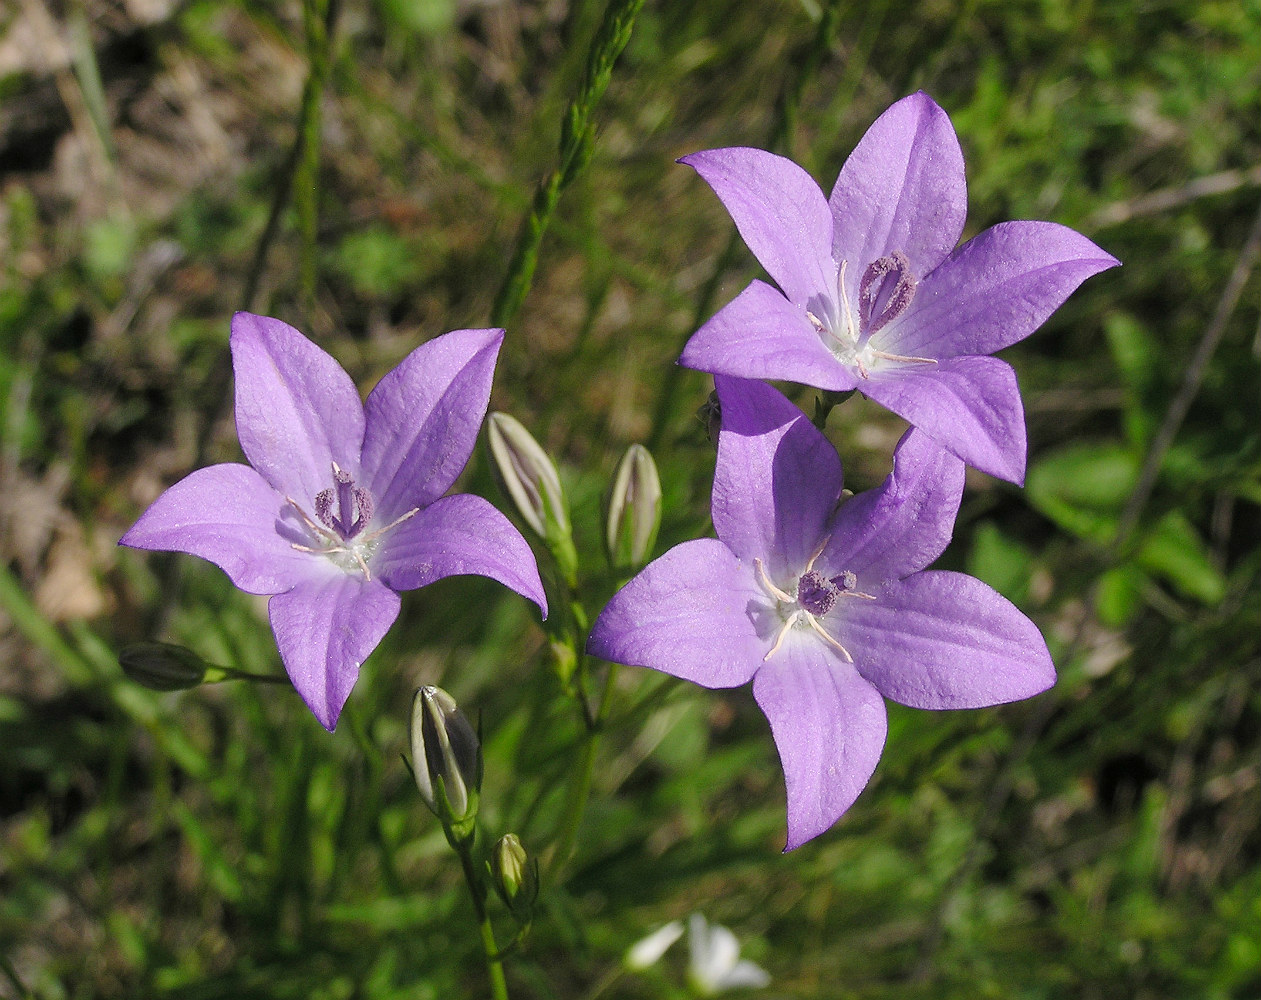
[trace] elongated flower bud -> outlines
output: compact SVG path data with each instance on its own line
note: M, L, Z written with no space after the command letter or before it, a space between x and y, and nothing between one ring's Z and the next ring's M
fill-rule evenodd
M522 922L529 922L539 886L537 859L529 858L517 835L509 832L497 842L491 854L490 869L493 883L497 892L510 911Z
M521 516L540 538L547 538L548 521L552 520L566 533L571 531L567 505L555 466L544 450L521 423L508 414L493 411L487 419L487 431L490 448L499 482L511 498Z
M618 466L609 496L605 540L610 563L616 570L632 570L640 568L650 556L660 523L662 507L662 491L655 462L646 448L639 444L631 444Z
M573 586L577 576L577 555L573 544L568 505L555 465L539 444L519 421L505 413L493 412L487 419L487 435L496 477L501 488L509 496L521 517L551 551L567 581Z
M476 815L483 767L480 742L471 724L448 693L434 686L424 686L418 689L414 698L411 722L411 738L414 778L424 801L450 831L462 838L472 833L472 822Z
M134 682L155 691L172 691L190 689L199 685L206 679L209 667L203 660L190 650L178 645L156 642L139 642L124 647L119 654L119 662L125 675Z

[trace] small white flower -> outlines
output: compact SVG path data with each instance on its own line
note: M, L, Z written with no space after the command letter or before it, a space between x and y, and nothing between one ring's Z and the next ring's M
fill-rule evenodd
M722 925L710 925L700 913L694 913L689 917L688 935L690 955L688 980L701 995L710 996L726 990L741 987L764 987L770 984L770 975L751 960L739 960L739 943L732 931Z

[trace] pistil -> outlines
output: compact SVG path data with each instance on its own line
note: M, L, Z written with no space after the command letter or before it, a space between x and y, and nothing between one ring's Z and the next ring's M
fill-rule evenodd
M764 662L770 659L780 648L788 632L800 622L804 622L825 641L842 655L846 662L853 663L852 655L839 641L824 629L819 620L830 612L841 597L875 600L875 596L855 590L857 579L851 571L845 571L830 579L814 569L814 563L826 547L829 539L825 538L809 560L797 583L797 591L795 596L781 589L770 579L760 558L755 558L754 563L759 581L769 595L782 605L789 605L792 609L777 632L771 648L764 657Z
M367 560L375 550L377 541L387 532L418 513L420 508L413 508L386 525L365 533L364 529L372 519L374 504L370 493L364 488L355 485L353 478L334 462L332 466L334 486L320 491L315 498L316 519L311 517L296 500L288 496L284 498L301 519L311 535L322 543L316 547L291 542L291 547L298 551L331 556L341 554L349 556L367 580L373 579Z

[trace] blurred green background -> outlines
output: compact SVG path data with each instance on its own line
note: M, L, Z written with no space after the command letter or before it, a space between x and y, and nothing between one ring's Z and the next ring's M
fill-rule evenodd
M974 572L1018 603L1044 629L1061 675L1056 688L1030 702L982 712L922 713L890 706L890 742L872 784L832 832L783 857L784 791L773 742L748 690L709 692L634 669L622 670L575 859L545 895L528 946L506 962L514 997L682 997L683 945L647 972L616 976L623 951L642 934L696 909L731 928L774 980L759 996L891 998L1255 998L1261 995L1261 285L1261 3L1256 0L989 0L820 4L814 0L649 0L600 104L591 161L561 197L529 295L510 323L491 406L517 415L557 459L570 494L591 608L610 588L599 550L600 494L628 442L651 442L668 500L657 551L706 531L713 453L696 413L711 383L672 364L687 334L759 272L716 198L676 157L701 148L749 143L793 155L829 190L846 153L888 103L923 87L952 115L968 165L970 235L1002 219L1049 219L1079 228L1125 264L1089 281L1035 336L1003 354L1019 372L1030 424L1031 471L1024 491L975 475L943 565ZM213 565L115 549L116 539L160 490L205 461L237 460L226 353L230 313L245 304L293 323L335 355L365 389L419 342L453 328L486 325L537 183L555 167L563 108L576 91L604 0L334 0L336 7L264 0L10 0L0 10L0 387L0 998L437 998L486 996L485 973L457 865L401 762L412 688L441 682L485 728L487 829L546 845L582 727L560 691L532 608L486 579L451 579L404 597L404 617L366 666L337 733L326 734L287 687L227 684L160 696L124 681L115 658L121 644L150 637L187 644L212 661L272 674L281 670L259 600L236 592ZM828 423L856 490L880 481L902 425L856 398ZM500 504L480 449L462 483ZM301 108L316 156L292 156Z

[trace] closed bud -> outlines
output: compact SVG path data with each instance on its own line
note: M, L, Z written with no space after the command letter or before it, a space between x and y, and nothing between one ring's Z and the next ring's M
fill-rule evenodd
M608 502L605 541L611 565L618 570L634 570L645 564L650 556L660 523L662 508L662 492L656 465L649 451L640 444L632 444L622 458L615 475Z
M414 697L411 721L411 740L414 777L423 799L452 835L461 840L471 834L477 809L482 773L482 757L479 739L471 724L448 693L436 686L421 686Z
M490 868L493 884L504 903L520 921L527 922L530 918L539 887L537 860L529 858L518 837L513 832L503 836L496 844L491 855Z
M502 490L509 496L522 519L547 546L570 585L576 582L577 560L567 502L555 465L539 444L520 422L505 413L493 412L487 419L487 435L496 477Z
M152 690L165 692L190 689L204 682L211 668L195 654L182 646L158 642L139 642L124 647L119 654L119 662L124 673L130 680Z

